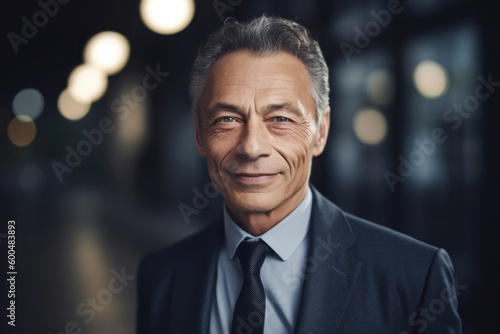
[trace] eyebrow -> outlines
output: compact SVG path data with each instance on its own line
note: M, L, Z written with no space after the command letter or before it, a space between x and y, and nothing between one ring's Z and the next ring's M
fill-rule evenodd
M234 105L227 103L222 102L218 102L210 107L207 112L207 117L210 118L219 111L226 111L238 114L243 114L240 108ZM267 113L275 111L283 110L287 110L298 116L303 116L303 114L299 108L291 103L285 102L286 103L273 104L267 105L264 109L264 113Z
M235 113L240 114L242 113L240 109L234 105L226 103L221 102L217 102L217 103L210 107L207 111L207 118L210 119L213 115L219 111L227 111Z
M291 103L286 102L284 103L267 105L265 109L267 113L268 112L283 110L287 110L299 116L303 115L299 108Z

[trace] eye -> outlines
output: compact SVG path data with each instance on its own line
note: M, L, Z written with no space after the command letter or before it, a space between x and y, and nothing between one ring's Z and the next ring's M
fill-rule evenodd
M229 116L222 116L224 117L220 117L215 120L216 124L218 122L230 123L228 122L234 122L237 120L233 117Z
M292 121L289 118L281 116L276 116L278 117L274 117L273 120L277 122L287 122Z

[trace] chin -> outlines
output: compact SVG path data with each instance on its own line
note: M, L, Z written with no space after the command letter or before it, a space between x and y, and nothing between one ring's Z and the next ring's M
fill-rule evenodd
M270 193L239 193L235 194L229 194L230 201L226 199L226 203L236 210L240 212L253 213L264 213L269 212L276 208L279 204L277 201L278 197Z

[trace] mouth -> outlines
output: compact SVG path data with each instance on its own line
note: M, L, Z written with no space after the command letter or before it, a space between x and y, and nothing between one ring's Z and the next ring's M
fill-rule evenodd
M235 179L241 183L250 185L253 184L264 184L269 182L275 179L279 174L280 173L231 173Z

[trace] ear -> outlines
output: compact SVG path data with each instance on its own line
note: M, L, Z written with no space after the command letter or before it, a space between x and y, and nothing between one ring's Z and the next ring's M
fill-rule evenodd
M196 141L196 145L199 153L202 157L206 157L206 151L202 137L201 126L201 121L199 117L195 115L194 120L195 131Z
M319 156L323 151L325 147L327 140L329 130L330 122L330 107L328 106L325 110L323 117L319 120L318 129L315 140L313 148L313 156Z

